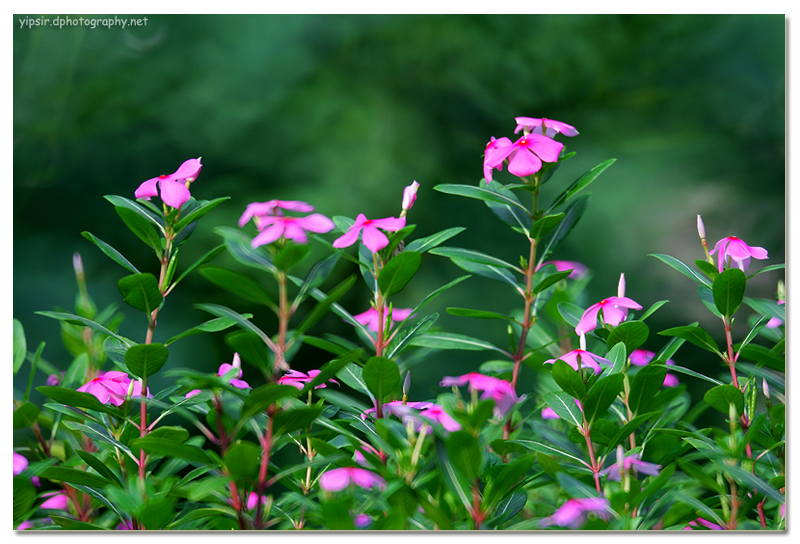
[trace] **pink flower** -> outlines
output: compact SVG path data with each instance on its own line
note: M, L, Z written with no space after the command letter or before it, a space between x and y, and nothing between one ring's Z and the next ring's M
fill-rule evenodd
M543 162L557 162L564 145L554 140L539 134L529 134L520 138L515 142L509 145L498 145L494 151L486 153L484 160L484 172L489 168L498 168L507 157L509 158L508 172L518 177L526 177L539 171L543 167Z
M378 312L375 308L371 308L366 311L353 316L357 322L365 326L370 330L377 333L379 326L379 319ZM393 323L405 320L411 315L413 309L409 309L393 308L392 311L391 319ZM384 310L384 319L388 312L388 306L386 306Z
M725 529L721 526L706 520L702 518L696 518L696 520L690 521L687 526L682 529L685 530L693 530L693 527L701 526L711 530L723 530Z
M405 211L410 210L413 206L415 202L417 197L416 195L419 184L417 181L413 181L412 184L406 187L403 192L402 206L402 210Z
M61 377L59 375L53 374L48 376L46 380L46 385L53 386L57 386L59 385L61 381Z
M269 216L261 217L258 221L258 227L261 232L250 242L253 248L269 244L281 238L290 239L299 244L305 244L309 241L306 232L325 233L333 229L335 225L332 220L321 214L317 213L302 217L280 216Z
M382 233L379 229L394 232L400 230L405 227L406 220L403 217L399 218L392 217L380 219L367 219L364 214L359 214L354 223L344 234L333 242L333 247L338 248L348 247L356 242L359 238L359 234L363 231L362 242L372 253L376 253L388 245L389 241L386 235Z
M290 385L302 390L305 386L304 384L312 381L320 372L320 370L315 369L309 371L308 374L294 370L290 370L283 376L277 380L278 384ZM326 384L323 383L316 386L315 389L326 388ZM328 381L335 383L339 383L332 379Z
M191 196L186 184L195 180L202 166L199 158L186 160L174 173L149 179L141 184L135 192L135 197L148 200L154 196L160 196L164 203L174 208L180 208Z
M634 349L630 355L630 363L635 366L645 366L650 363L656 354L652 351L641 349ZM663 383L663 387L674 387L679 385L679 381L675 375L667 374ZM665 365L674 365L675 363L672 359L668 359Z
M64 510L68 510L69 500L67 496L64 492L52 492L48 493L44 493L41 497L50 497L43 502L40 508L45 509Z
M602 309L604 322L609 325L616 326L620 324L627 316L627 309L634 309L639 310L643 307L628 297L620 297L612 296L590 306L583 314L575 330L576 334L587 333L593 330L597 327L597 319L599 313Z
M445 430L449 432L457 431L461 429L461 425L456 421L439 405L433 405L433 406L419 412L419 416L432 420L442 425ZM432 431L429 427L428 434ZM419 430L420 424L415 430Z
M131 380L126 373L118 371L110 371L100 374L94 379L76 390L80 392L87 392L93 395L103 404L111 404L118 406L123 404L127 395ZM141 397L141 383L137 379L133 384L131 398Z
M363 467L368 467L371 465L364 456L362 451L373 454L379 457L379 452L375 448L368 444L362 442L362 445L355 449L354 454L354 459L356 463ZM362 414L362 419L366 417Z
M723 272L723 266L729 257L728 265L729 267L732 260L743 272L747 269L751 257L759 260L768 259L768 254L767 250L761 247L752 247L748 245L742 240L736 237L726 237L717 242L713 250L709 252L709 256L717 253L718 266L719 272Z
M27 520L19 524L16 528L16 530L20 531L29 529L35 526L33 524L31 521Z
M224 363L219 367L217 375L221 377L234 369L239 370L236 378L232 378L229 383L235 387L241 389L246 389L250 388L248 383L239 379L237 379L242 377L241 364L241 360L238 353L234 353L233 364Z
M572 270L572 273L566 277L570 279L577 279L585 275L588 270L586 266L579 262L560 260L550 261L544 262L536 268L536 272L545 266L545 265L550 264L554 265L559 272L563 271Z
M560 419L560 417L553 409L548 406L543 409L540 416L544 419ZM583 413L582 405L578 399L573 399L581 411Z
M461 425L456 421L439 405L429 402L412 402L392 401L382 405L382 411L384 415L395 415L401 418L403 424L413 423L415 431L419 431L423 425L428 425L427 432L429 434L434 431L430 426L429 420L442 425L446 431L451 432L456 431L461 429ZM375 407L362 412L362 419L368 415L376 412ZM359 462L358 452L355 460Z
M508 381L474 372L457 377L445 376L440 383L440 386L462 386L468 383L470 390L483 391L481 399L492 398L495 402L494 411L495 417L502 418L510 411L512 407L523 399L517 397L514 387Z
M382 405L382 412L384 416L389 415L396 415L401 418L408 415L411 411L411 409L418 410L423 410L435 406L434 403L425 401L403 403L403 401L397 400L386 403ZM360 417L364 420L370 415L377 412L375 407L363 411Z
M622 471L628 471L632 468L638 472L643 474L657 476L661 467L661 465L641 461L638 453L633 453L624 458L622 470L618 463L614 463L604 470L600 471L599 475L607 475L607 479L615 481L620 481L622 476Z
M186 400L187 399L190 398L202 392L200 389L194 389L190 391L185 395Z
M354 520L354 524L356 528L362 528L366 527L372 523L373 518L367 514L361 513L355 516Z
M601 373L603 369L600 365L600 362L613 366L608 360L583 349L576 349L558 358L566 363L576 370L579 370L579 362L581 367L588 367L592 369L596 375ZM554 364L556 359L545 360L543 364Z
M351 467L343 467L330 470L321 475L319 480L320 486L324 491L337 492L347 488L351 483L364 489L369 489L376 487L383 489L387 486L384 479L378 475L370 471L361 468Z
M26 457L13 451L13 476L17 476L26 470L29 464L29 462Z
M588 513L593 512L599 513L605 519L605 512L610 508L608 499L601 497L593 497L591 498L584 498L570 499L565 503L551 516L541 520L540 525L544 527L552 525L574 529L578 529L585 523Z
M492 182L492 169L496 168L501 171L503 166L503 158L498 161L495 158L498 152L498 148L512 145L511 140L505 137L498 139L492 138L487 144L484 156L484 177L487 183Z
M558 121L542 118L518 117L514 119L518 125L515 130L515 134L522 130L529 133L543 135L548 137L552 137L559 133L569 137L575 136L579 134L577 130L571 125Z
M266 202L255 202L248 204L245 211L239 219L238 226L243 227L251 218L255 218L255 221L258 227L260 219L267 216L282 215L282 210L286 210L305 213L314 211L314 207L306 202L295 201L271 200Z
M770 328L776 328L782 324L783 324L783 320L777 317L773 317L766 323L765 327ZM785 301L781 300L777 300L777 304L782 305L780 304L785 304Z
M255 492L251 492L248 496L246 507L248 511L254 510L258 504L258 494ZM263 508L268 502L268 497L262 494L261 499L261 504Z

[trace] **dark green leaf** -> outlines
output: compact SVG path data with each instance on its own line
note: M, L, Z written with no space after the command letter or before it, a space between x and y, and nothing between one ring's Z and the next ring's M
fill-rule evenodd
M54 466L46 469L41 475L44 478L71 484L85 485L89 487L102 488L112 482L101 476L81 470L65 467L58 467Z
M490 208L490 210L513 230L527 236L531 228L531 214L519 201L514 193L505 189L505 186L494 180L486 185L484 181L480 182L480 187L484 187L502 197L508 198L511 202L498 202L491 200L485 200L485 204Z
M200 466L207 465L210 461L208 454L200 447L190 444L182 444L171 442L167 442L147 436L146 437L134 439L130 444L132 452L138 452L140 448L148 454L160 455L166 457L183 459Z
M528 210L518 202L518 200L512 196L498 193L482 187L476 187L458 184L441 184L434 187L434 190L449 194L457 195L482 200L486 202L494 202L510 207L517 207L527 214Z
M62 312L40 311L37 314L49 317L72 324L82 325L87 326L96 331L115 338L124 344L129 346L134 344L132 341L117 334L99 323L77 315Z
M221 244L206 253L185 270L173 283L173 287L177 284L190 273L197 268L211 261L227 249L224 244Z
M114 206L117 213L129 229L134 234L147 245L156 251L156 254L160 256L163 251L162 244L162 240L157 231L157 226L151 219L147 219L140 214L127 207Z
M586 393L586 385L578 372L565 362L559 359L557 359L552 366L552 370L551 374L555 382L565 392L577 399L582 399Z
M233 319L242 329L250 331L258 335L268 346L277 348L269 336L253 324L249 319L229 308L220 305L212 304L198 304L194 307L210 313L219 317Z
M453 466L469 481L473 481L478 477L482 465L481 450L475 437L471 435L468 431L461 430L450 433L446 441L446 449L448 457Z
M589 390L583 402L584 416L590 424L597 418L605 414L608 409L622 390L623 384L623 374L614 374L598 379Z
M447 257L451 259L481 264L497 268L507 268L521 273L522 271L517 267L501 259L476 251L454 247L441 247L430 251L431 254Z
M514 322L515 320L509 316L508 316L494 312L479 310L475 310L463 308L447 308L446 310L448 314L456 316L468 317L478 319L502 319Z
M29 478L21 476L13 477L13 515L15 526L18 520L22 520L28 514L34 503L36 495L34 488Z
M50 518L53 522L61 528L67 530L87 531L88 530L111 530L106 527L92 523L79 521L71 518L55 515L51 515Z
M712 284L712 290L715 305L721 314L728 317L732 316L740 306L743 299L746 285L746 278L744 272L737 268L731 268L720 273Z
M78 455L91 467L103 477L110 481L119 485L121 483L118 477L107 467L105 463L96 456L91 453L79 450L77 450Z
M27 345L24 330L21 322L17 319L13 319L13 373L16 375L24 361L27 353Z
M628 400L629 407L635 415L647 408L657 393L661 390L668 368L664 365L650 363L647 367L640 368L631 381L631 389Z
M580 321L583 311L579 306L569 302L558 302L557 308L562 318L572 327L576 327Z
M676 337L684 339L697 346L714 353L720 354L716 344L710 334L700 327L696 325L689 325L687 326L675 327L659 332L659 335Z
M264 411L271 405L281 399L299 395L299 390L293 386L270 383L252 390L251 390L242 407L242 420L245 420Z
M218 227L213 230L223 238L226 246L233 257L241 263L258 269L267 271L271 273L276 273L277 269L264 252L251 246L251 238L240 230L230 227Z
M415 240L407 244L405 248L406 251L412 251L420 253L424 253L436 247L465 230L467 230L463 227L452 227L426 237Z
M323 294L321 300L301 323L296 330L297 334L303 334L320 320L340 298L350 290L356 281L356 275L351 275L331 290L327 295Z
M615 159L609 159L594 167L585 173L568 187L563 193L558 196L550 207L548 213L558 207L567 202L584 189L596 179L601 174L617 160Z
M199 325L176 335L167 340L164 344L168 345L186 337L207 332L218 332L229 328L237 324L234 320L227 318L214 318Z
M548 392L543 395L544 400L550 408L552 408L561 419L582 429L584 416L580 408L575 401L574 397L562 391Z
M333 378L345 365L360 358L364 350L358 349L344 354L320 367L320 371L304 388L301 395L306 395L309 391Z
M105 254L115 262L121 266L134 273L138 274L139 270L133 265L117 250L102 240L87 231L83 231L81 234L93 243Z
M421 254L416 252L405 251L395 256L380 270L378 277L378 286L385 298L393 295L402 290L418 271L421 265Z
M192 222L196 221L209 212L218 205L231 198L226 196L215 199L211 201L198 201L198 206L175 224L174 229L175 233L179 232Z
M452 333L436 332L431 333L427 333L414 339L411 345L440 349L482 350L492 350L506 354L505 351L487 342L469 336Z
M362 377L369 390L373 393L377 401L382 403L387 396L391 395L399 390L401 382L401 377L397 363L389 359L382 357L371 357L367 362L363 369Z
M61 387L51 386L40 386L35 389L55 401L68 406L93 410L108 413L117 417L122 417L121 411L116 407L112 405L104 405L93 395L89 393L79 392L74 390Z
M530 235L531 238L538 240L543 236L547 234L557 227L560 222L565 218L565 214L563 212L557 214L547 215L537 220L531 228Z
M163 297L159 289L158 280L151 274L146 273L142 274L135 274L123 277L119 280L118 285L119 290L122 295L125 302L132 307L149 315L154 310L161 304Z
M401 325L396 331L392 340L386 349L385 353L388 358L392 358L404 351L405 349L414 339L423 334L433 325L438 318L438 314L435 313L406 324L407 320L403 321Z
M224 458L224 463L232 477L237 483L246 484L256 481L260 463L261 452L261 448L252 442L243 440L235 442L225 453Z
M705 260L698 260L700 259L694 261L698 269L709 277L712 282L719 274L718 268L713 264Z
M627 353L631 353L636 349L643 345L649 336L649 328L643 321L625 321L611 331L607 340L607 348L610 349L619 342L625 343Z
M289 244L280 251L274 260L274 265L280 270L287 271L302 261L306 257L307 257L311 250L310 246L306 244Z
M169 355L168 348L162 344L156 343L150 344L140 344L130 347L125 354L125 363L131 373L143 379L154 375L163 367L167 360Z
M741 415L744 407L744 397L741 391L733 385L725 384L713 388L706 392L703 398L707 404L726 415L729 415L729 406L733 404L737 415Z
M273 433L277 436L294 432L300 429L305 429L309 428L321 413L324 408L324 405L313 405L280 412L273 417Z
M669 255L661 254L650 254L648 255L658 259L690 278L710 288L712 284L710 280L678 259Z
M276 307L270 295L259 283L244 275L234 271L226 269L214 267L204 267L200 272L203 276L214 284L226 290L247 300L268 306L272 308Z
M543 291L552 285L556 283L569 276L573 272L570 270L555 273L548 276L541 281L533 288L532 293L537 294Z
M13 411L13 429L16 430L29 427L35 423L38 417L40 410L38 406L30 402L25 402Z

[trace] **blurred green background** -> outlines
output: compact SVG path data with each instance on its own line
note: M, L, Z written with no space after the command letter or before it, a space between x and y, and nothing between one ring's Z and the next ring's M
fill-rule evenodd
M416 180L422 185L410 217L421 237L455 225L468 230L447 243L491 253L515 262L525 248L481 202L432 191L440 183L476 184L482 178L482 154L489 137L513 136L515 116L548 117L576 125L581 136L561 139L576 154L545 188L544 203L586 170L609 157L618 160L593 186L589 210L554 258L583 261L593 272L587 304L615 294L619 273L626 273L628 295L646 307L663 298L671 301L649 320L653 333L646 347L657 351L664 342L654 332L698 320L721 338L721 327L698 300L693 282L646 254L668 253L690 263L702 257L694 217L703 214L710 244L731 234L769 250L769 264L785 261L785 19L783 15L731 15L255 16L152 15L140 28L19 28L17 15L13 37L14 79L13 314L24 324L30 351L46 340L45 359L65 369L71 358L59 343L59 323L33 312L73 307L77 290L71 263L74 252L82 254L91 295L100 307L118 302L127 315L120 332L141 341L147 323L121 303L116 283L126 273L80 235L87 230L119 249L142 271L158 271L153 253L129 233L103 194L131 197L142 180L174 171L183 160L202 155L204 167L191 192L199 199L232 196L203 220L181 253L184 267L221 241L211 227L234 224L248 203L276 198L307 200L325 215L382 217L398 214L403 187ZM475 276L427 307L440 313L439 327L507 345L504 324L448 316L447 305L508 312L521 306L503 285ZM171 294L159 319L157 342L211 317L191 305L209 301L256 313L254 320L268 332L273 325L265 311L226 294L196 274ZM212 371L232 357L221 333L187 338L171 347L170 366ZM440 353L414 371L414 397L431 398L441 375L469 372L491 356L472 352ZM396 307L412 307L431 290L464 273L444 258L428 255L416 280L396 297ZM773 298L781 271L762 275L748 285L748 296ZM702 351L686 345L675 358L686 367L713 365ZM367 288L360 284L341 303L354 314L368 308ZM307 349L295 363L299 369L315 368L327 360L326 354ZM349 329L333 317L320 325L347 336ZM328 286L354 271L343 261ZM241 268L225 255L215 263ZM509 184L514 179L504 171L495 178Z

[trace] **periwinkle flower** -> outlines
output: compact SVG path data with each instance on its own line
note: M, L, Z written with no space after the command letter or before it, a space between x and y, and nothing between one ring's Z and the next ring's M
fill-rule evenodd
M299 244L305 244L309 241L306 232L325 233L333 229L335 225L331 219L319 213L315 213L304 217L282 216L266 216L259 219L258 227L261 232L252 239L251 244L253 248L272 243L282 238L291 240Z
M694 530L694 528L703 527L710 530L724 530L724 527L709 521L702 518L697 518L694 520L689 522L686 527L683 528L683 530Z
M427 425L427 433L429 434L434 431L430 425L430 421L441 425L446 431L451 432L456 431L461 429L461 425L456 421L439 405L429 402L411 402L393 401L382 405L382 411L385 416L391 414L400 417L402 422L407 425L412 423L416 432L420 431L423 425ZM368 415L376 412L375 408L371 408L362 413L362 418Z
M364 214L358 214L354 224L341 236L333 242L333 247L338 248L348 247L357 242L360 234L362 234L362 242L373 254L376 253L388 245L389 241L387 236L378 229L381 229L392 232L398 231L405 227L406 221L404 217L397 218L393 217L378 219L367 219Z
M619 466L619 463L614 463L598 474L607 476L607 480L621 481L623 471L628 471L632 468L641 474L657 476L662 465L641 461L639 453L632 453L624 458L622 462L622 467Z
M256 225L259 226L259 221L268 216L283 215L282 210L306 213L313 212L315 207L305 202L277 200L274 199L266 202L255 202L248 204L245 211L240 218L238 224L240 227L244 227L247 222L252 218L254 218Z
M413 206L416 200L417 196L416 197L417 190L420 184L416 181L413 181L410 185L404 188L402 202L402 209L404 212L410 210Z
M529 133L543 135L551 138L560 132L565 136L572 137L579 134L575 127L566 123L554 120L543 118L517 117L515 119L517 126L514 132L515 134L522 130Z
M498 148L512 145L511 140L505 137L498 139L493 138L487 143L484 156L484 165L483 169L484 173L484 177L487 183L492 182L492 170L496 168L501 171L503 166L503 158L498 162L495 158L498 152Z
M377 332L379 328L379 317L378 312L373 306L364 312L353 316L354 319L359 323L365 326L370 330L374 332ZM391 317L392 323L402 321L408 318L414 309L392 308ZM388 306L386 306L384 310L384 319L388 312Z
M560 507L556 511L552 516L545 518L540 521L540 526L544 527L555 525L571 529L579 529L586 521L589 513L596 513L605 519L605 512L611 507L608 499L601 497L590 497L588 498L576 498L570 499Z
M302 390L306 384L312 381L320 372L318 369L310 370L307 374L302 372L290 369L284 376L280 377L277 381L278 384L290 385ZM326 388L326 384L323 383L316 386L315 389ZM336 380L330 379L330 381L337 384Z
M611 362L604 358L594 354L584 349L575 349L557 358L567 363L567 364L577 371L581 367L589 367L594 371L596 375L601 373L603 369L600 365L601 362L611 366ZM554 364L556 359L545 360L543 364Z
M527 134L510 144L498 144L499 140L495 141L496 147L489 151L488 147L484 159L484 174L488 173L487 182L491 181L491 169L500 167L505 159L509 158L508 172L518 177L527 177L541 170L544 162L557 162L564 145L546 136L538 134Z
M26 470L29 464L28 459L24 456L16 452L13 452L13 476L17 476Z
M612 296L588 307L584 313L575 329L576 334L587 333L597 328L598 313L602 310L603 314L603 319L605 323L613 326L618 326L627 317L628 309L634 309L639 310L643 307L633 300L627 297Z
M186 184L195 180L202 167L200 158L185 160L176 171L169 175L164 175L147 180L140 185L135 192L135 197L148 200L154 196L160 196L165 204L173 208L179 208L192 196Z
M234 369L238 369L238 373L235 378L231 378L229 383L235 387L241 389L249 389L250 387L248 383L240 379L242 377L241 360L238 353L234 353L232 364L224 363L219 367L217 375L221 377L226 375L226 374Z
M41 504L40 509L68 510L69 500L68 496L63 492L51 492L42 494L42 497L49 497Z
M255 492L251 492L248 496L246 508L249 512L257 508L258 502L258 494ZM267 506L269 498L265 495L261 495L261 506Z
M721 273L726 263L730 266L730 260L740 269L744 272L749 265L751 257L760 260L768 259L768 254L767 250L761 247L751 247L739 238L731 236L723 238L716 243L713 250L709 252L709 255L717 254L717 259L719 272Z
M511 410L515 404L525 399L518 397L514 388L508 381L474 372L471 372L464 375L455 377L449 376L444 376L440 383L441 386L459 386L468 385L470 390L481 391L484 393L479 397L483 400L490 398L495 401L494 411L495 417L502 418Z
M360 529L368 526L372 523L373 519L372 517L363 513L359 513L354 518L354 523L355 527Z
M777 317L773 317L768 320L765 326L767 328L776 328L783 324L783 320ZM785 300L778 300L777 303L779 306L785 304Z
M352 467L342 467L326 471L319 479L320 486L324 491L333 492L337 492L346 488L351 484L355 485L364 489L378 488L383 489L386 487L386 482L382 477L372 472L362 468Z
M123 404L130 388L131 390L131 398L140 397L142 392L141 384L138 380L134 380L131 388L131 381L126 373L118 371L110 371L103 373L99 373L97 377L77 389L80 392L87 392L93 395L103 404L112 404L115 406L119 406Z
M639 348L632 350L629 360L631 364L635 366L645 366L652 361L656 354L651 351ZM674 387L680 384L676 376L668 373L665 377L663 384L664 387ZM668 359L665 365L674 365L675 363L672 359Z

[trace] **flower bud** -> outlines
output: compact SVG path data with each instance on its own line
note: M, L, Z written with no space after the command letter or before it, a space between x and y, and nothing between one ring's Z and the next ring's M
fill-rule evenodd
M233 356L232 366L238 369L241 369L241 360L239 355L237 351Z
M621 298L625 297L626 283L625 277L624 273L622 273L619 280L618 287L618 291L617 295L620 299Z
M408 394L410 389L410 372L407 372L405 377L404 380L402 388L402 393L405 398Z
M762 388L764 395L766 399L770 399L770 392L768 384L766 380L767 379L762 379Z
M699 236L702 240L706 238L706 234L704 224L701 215L697 214L697 228Z
M412 184L406 187L403 192L402 206L402 210L405 211L410 210L413 206L415 202L416 198L416 194L419 184L416 180Z

